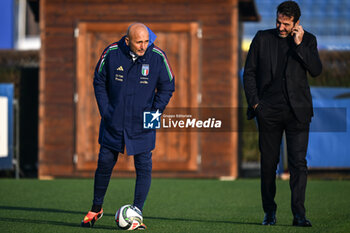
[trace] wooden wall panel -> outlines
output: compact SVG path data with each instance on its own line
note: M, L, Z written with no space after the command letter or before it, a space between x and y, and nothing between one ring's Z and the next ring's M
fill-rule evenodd
M76 72L76 44L74 36L74 30L79 22L127 22L134 21L153 22L198 22L202 29L200 58L201 66L199 71L201 79L199 88L202 95L201 107L230 107L238 105L237 92L238 88L238 0L151 0L146 3L140 0L129 1L101 0L41 0L40 4L41 18L41 32L42 46L40 68L39 151L40 161L47 161L39 164L39 176L67 176L67 170L73 176L90 176L92 172L78 172L72 162L67 169L56 169L52 157L59 155L63 161L73 161L73 156L75 152L75 107L74 100ZM201 172L193 174L182 173L186 176L202 177L237 176L237 132L227 132L223 133L200 133ZM183 175L169 172L168 175L182 176ZM233 123L237 123L237 117L232 118ZM58 138L57 143L53 143L53 138ZM98 44L103 49L109 42L104 45ZM184 98L197 98L191 95ZM180 75L176 80L181 82Z

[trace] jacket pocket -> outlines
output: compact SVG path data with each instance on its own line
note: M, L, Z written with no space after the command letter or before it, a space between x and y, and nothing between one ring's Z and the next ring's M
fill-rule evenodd
M105 123L109 124L113 115L114 111L114 107L110 104L108 104L108 106L106 110L104 111L103 116L104 117L102 117L105 122Z
M143 107L139 107L141 106L134 108L133 120L132 124L133 123L132 127L133 131L137 132L141 132L148 131L151 129L144 128L145 118L144 120L145 114L145 112L151 112L152 110L151 106L147 106L142 108Z

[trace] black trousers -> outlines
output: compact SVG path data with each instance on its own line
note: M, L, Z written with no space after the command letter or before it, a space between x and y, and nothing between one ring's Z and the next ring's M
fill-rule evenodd
M285 106L276 108L261 103L256 110L259 133L259 147L261 154L261 189L262 201L264 212L277 211L277 205L274 200L276 192L276 170L279 162L280 148L283 132L285 131L286 135L288 158L288 166L290 174L291 203L291 207L293 215L299 214L297 215L305 216L305 206L304 208L306 186L307 182L307 167L306 156L309 133L309 123L302 123L297 120L294 114L289 106Z

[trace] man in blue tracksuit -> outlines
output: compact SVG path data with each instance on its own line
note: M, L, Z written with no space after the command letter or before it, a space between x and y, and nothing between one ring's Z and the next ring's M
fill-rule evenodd
M128 155L133 155L136 172L136 181L133 207L141 214L151 183L152 157L151 151L155 148L155 129L143 129L143 112L156 111L163 112L174 91L174 76L164 52L153 44L156 37L150 29L141 23L135 23L129 26L127 33L121 40L108 46L104 51L96 67L93 84L101 118L99 137L100 149L97 168L95 175L93 206L83 220L80 226L91 227L103 214L102 204L113 168L118 158L118 153L124 153L124 147ZM139 228L145 228L144 223Z

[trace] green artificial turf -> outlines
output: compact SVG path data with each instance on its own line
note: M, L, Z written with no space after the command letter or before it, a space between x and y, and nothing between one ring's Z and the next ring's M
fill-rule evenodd
M309 232L350 232L350 181L337 181L309 180L307 188L306 202L307 214L314 227L309 228L291 227L292 217L290 207L290 194L288 181L282 181L278 180L276 201L278 205L277 216L277 226L261 226L263 215L260 200L260 183L258 179L240 179L236 181L231 181L180 179L153 179L151 189L144 210L144 221L148 227L147 232L179 232L183 233L202 232ZM37 233L43 233L60 232L64 233L77 232L113 232L118 230L114 221L114 215L119 206L133 202L134 179L112 179L105 198L104 211L104 217L96 223L93 229L79 228L80 222L91 206L93 191L93 179L60 179L48 181L0 179L0 232Z

